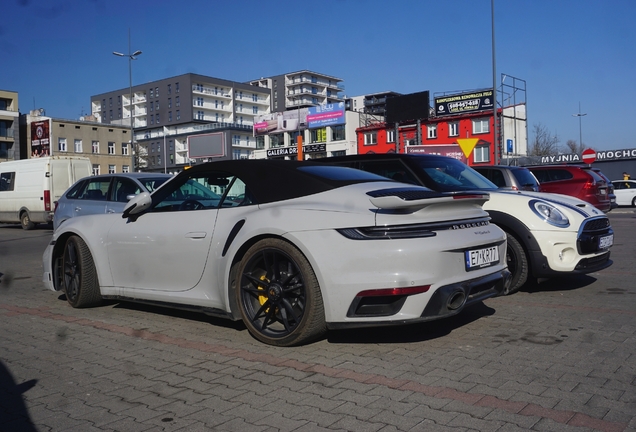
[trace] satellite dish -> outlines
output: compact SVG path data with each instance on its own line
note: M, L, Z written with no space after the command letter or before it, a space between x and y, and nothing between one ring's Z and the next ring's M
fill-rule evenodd
M39 114L40 116L44 116L45 114L45 110L44 108L40 108L39 110Z

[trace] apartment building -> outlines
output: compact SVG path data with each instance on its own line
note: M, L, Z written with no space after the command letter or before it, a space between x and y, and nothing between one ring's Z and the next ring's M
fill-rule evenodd
M294 72L253 80L248 83L254 86L271 89L271 112L277 112L321 105L338 103L344 101L344 97L341 93L345 88L342 79L313 71L302 70Z
M42 115L43 110L34 110L27 114L22 116L22 122L25 126L25 134L26 147L29 157L32 158L51 155L80 156L89 158L92 164L94 174L130 172L131 168L130 132L128 127L113 125L106 125L92 121L57 119Z
M255 138L246 139L251 133L255 117L270 113L271 93L269 89L223 79L190 73L138 85L132 87L132 99L130 87L91 96L91 111L97 122L129 127L132 118L135 142L141 147L137 150L142 156L139 165L144 170L177 170L193 162L188 155L187 136L208 133L212 130L223 130L232 143L231 157L249 157L256 146ZM165 154L158 155L157 148L166 150ZM166 136L166 145L162 142Z
M22 158L21 144L19 135L19 128L18 93L4 90L0 90L0 161L16 160Z

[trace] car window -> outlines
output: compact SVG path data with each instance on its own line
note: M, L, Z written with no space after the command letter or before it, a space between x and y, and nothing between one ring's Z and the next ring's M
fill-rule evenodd
M364 161L360 162L360 169L394 180L406 183L414 184L418 184L420 183L405 165L399 160L387 160L383 161Z
M108 190L110 183L110 178L100 178L98 179L90 179L84 184L82 189L78 190L77 199L82 200L88 200L105 201L107 197Z
M198 210L254 204L253 200L243 181L228 173L218 172L199 172L190 176L185 176L178 180L173 181L158 191L157 201L152 211L181 211Z
M116 177L114 181L111 200L119 202L126 202L129 200L129 196L138 194L142 192L141 187L132 180L124 177Z
M88 180L83 180L78 182L67 191L65 195L67 199L77 199L80 194L84 191L87 181Z
M164 183L170 178L166 177L152 178L147 178L143 177L145 178L140 178L138 179L142 184L148 192L152 192Z
M537 186L537 180L533 174L529 170L525 169L513 169L511 171L518 183L522 186Z
M506 181L503 172L499 170L495 169L491 170L490 171L491 175L486 177L492 182L499 187L506 187Z
M555 181L568 180L573 178L573 174L568 170L562 169L557 169L553 170L550 170L550 177L551 181Z
M448 158L412 158L419 165L420 173L423 178L425 186L437 191L448 192L467 190L492 190L497 189L496 185L485 177L459 160Z

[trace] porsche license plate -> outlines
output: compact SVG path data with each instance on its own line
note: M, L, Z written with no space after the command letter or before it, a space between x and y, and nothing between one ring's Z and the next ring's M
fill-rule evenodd
M473 250L469 250L465 252L465 262L467 271L475 270L493 265L499 262L499 251L497 246L493 246L485 248Z
M610 235L599 237L599 249L606 249L612 246L613 244L613 234Z

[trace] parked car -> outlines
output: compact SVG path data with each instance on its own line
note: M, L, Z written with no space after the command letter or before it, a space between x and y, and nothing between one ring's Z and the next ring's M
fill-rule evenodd
M76 180L92 175L92 166L89 159L85 157L63 156L44 157L11 161L0 163L0 223L20 223L23 229L28 230L34 229L40 223L50 224L53 219L54 204Z
M532 172L540 183L540 190L543 192L555 193L573 196L590 203L602 211L608 213L611 209L611 204L607 182L593 170L587 166L575 165L546 165L542 166L530 166L528 167Z
M616 201L618 206L629 206L636 207L636 180L613 180L612 183L614 187L616 197Z
M512 274L512 281L508 294L519 290L529 279L546 278L579 273L583 274L598 271L611 265L609 250L613 243L613 232L608 217L588 203L572 197L534 192L502 190L474 170L458 160L442 156L430 155L388 154L365 154L318 159L323 163L352 167L368 171L408 183L421 185L437 191L450 192L463 192L474 190L490 192L490 200L484 204L493 221L506 232L508 237L507 258L508 267Z
M481 174L501 189L532 191L538 192L540 189L539 183L530 170L524 167L500 165L494 165L490 166L476 166L472 168Z
M71 307L89 307L105 299L151 302L173 307L192 309L236 320L242 319L253 336L263 342L279 346L302 344L320 336L329 328L400 324L438 319L459 313L464 307L502 293L510 276L505 264L506 237L502 230L491 224L482 204L488 200L488 193L442 194L420 186L406 186L363 171L306 162L267 160L231 160L206 163L185 170L151 194L143 192L129 201L122 214L90 215L68 220L58 228L43 256L43 281L50 290L64 291Z
M91 214L114 213L121 213L129 199L142 192L151 192L173 176L168 174L148 173L118 173L99 175L85 178L78 181L69 188L55 204L53 220L53 227L54 231L67 220L74 217Z
M606 175L602 173L602 171L598 168L592 168L594 172L595 172L604 179L606 183L608 186L608 195L611 205L611 209L618 207L617 200L616 202L615 188L613 184Z

